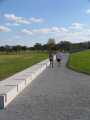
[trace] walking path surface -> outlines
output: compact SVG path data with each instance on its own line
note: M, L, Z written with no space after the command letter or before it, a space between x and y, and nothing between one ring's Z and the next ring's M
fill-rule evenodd
M67 61L68 57L68 55L64 55L64 59L62 64L60 65L62 66L57 66L57 64L55 64L53 69L52 69L49 67L39 76L33 81L31 85L26 88L7 108L3 110L0 110L0 120L90 120L90 76L82 74L83 73L77 73L66 68L65 65Z

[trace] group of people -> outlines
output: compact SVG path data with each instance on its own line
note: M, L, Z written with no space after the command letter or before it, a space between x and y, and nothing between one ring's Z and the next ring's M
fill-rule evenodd
M61 64L62 58L62 52L58 51L56 54L56 60L59 66ZM55 57L51 51L49 54L50 67L54 68L53 67Z

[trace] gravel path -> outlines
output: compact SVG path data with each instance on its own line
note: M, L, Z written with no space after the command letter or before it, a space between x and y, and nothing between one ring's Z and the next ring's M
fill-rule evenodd
M82 74L83 73L77 73L66 68L65 65L68 58L68 55L64 55L64 59L62 64L60 65L62 66L57 66L57 64L55 64L53 69L52 70L49 66L36 80L33 81L31 85L26 88L7 108L3 110L0 110L0 120L90 120L90 76Z

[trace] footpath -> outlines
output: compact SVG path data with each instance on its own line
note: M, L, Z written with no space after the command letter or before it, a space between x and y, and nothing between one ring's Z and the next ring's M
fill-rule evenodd
M56 62L54 65L54 68L52 69L49 67L48 66L44 72L39 75L36 79L34 79L28 87L17 97L9 104L7 108L0 110L0 120L90 120L90 76L75 72L65 67L65 65L68 59L68 55L66 54L65 53L61 66L58 66Z

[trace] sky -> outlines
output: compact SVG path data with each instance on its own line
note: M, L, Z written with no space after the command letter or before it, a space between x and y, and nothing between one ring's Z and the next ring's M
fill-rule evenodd
M78 42L89 41L90 39L90 0L0 0L0 46L3 45L21 45L32 46L36 43L40 43L42 44L47 43L47 42L49 38L53 38L55 39L57 43L61 41L69 41L74 43Z

